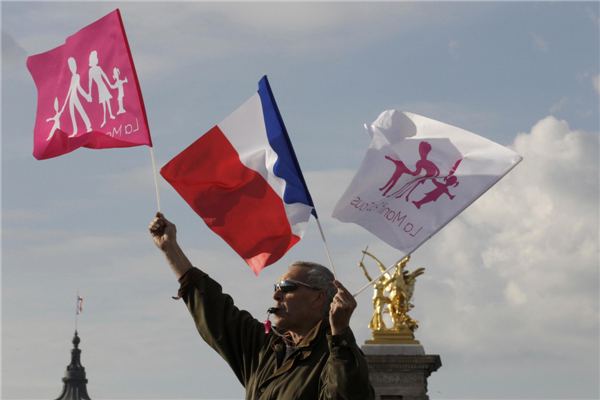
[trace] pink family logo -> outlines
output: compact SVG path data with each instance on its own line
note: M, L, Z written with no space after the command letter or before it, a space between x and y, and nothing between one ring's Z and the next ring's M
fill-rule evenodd
M396 169L391 177L385 185L378 190L383 191L382 196L386 196L389 198L399 198L404 197L407 202L411 200L411 196L417 187L424 185L429 191L423 194L419 200L412 201L416 208L420 209L422 205L432 202L435 202L444 194L448 196L451 201L456 197L450 193L449 188L459 186L458 178L454 175L463 158L458 159L452 168L446 176L440 177L440 168L432 161L427 158L432 149L432 145L425 141L420 141L418 149L420 159L416 162L414 171L408 168L402 160L396 160L388 156L384 158L391 161L395 164ZM401 177L406 174L416 177L411 179L400 188L388 195Z
M87 132L92 132L92 123L80 100L80 95L90 103L93 101L92 94L94 82L96 87L97 99L97 104L93 107L98 107L102 104L103 114L103 120L99 127L102 128L106 124L107 112L110 118L114 120L116 118L113 114L111 104L112 95L109 89L117 90L117 104L118 106L117 115L126 113L123 104L123 100L125 96L124 85L128 81L126 76L124 80L120 78L120 70L116 67L113 68L113 76L114 82L111 82L102 68L99 64L98 52L94 49L89 55L88 89L86 93L81 84L81 77L78 73L77 60L73 57L69 57L67 61L72 76L63 103L62 107L59 112L59 100L57 96L54 100L54 105L55 115L47 119L46 122L55 121L46 140L49 141L53 136L56 130L61 128L61 117L68 102L69 108L70 119L72 126L72 134L68 137L74 137L78 134L77 117L78 115L85 125ZM93 121L97 124L100 121Z

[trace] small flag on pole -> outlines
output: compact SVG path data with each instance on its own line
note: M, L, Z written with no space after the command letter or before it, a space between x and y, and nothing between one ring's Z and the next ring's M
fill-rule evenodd
M78 296L77 304L77 308L76 313L78 315L82 313L82 301L83 301L82 297Z
M60 156L82 147L97 149L152 145L142 94L120 14L117 9L66 39L65 44L47 52L28 57L27 66L34 80L38 90L37 112L34 130L34 157L39 160Z
M163 167L160 173L175 189L214 232L220 236L241 256L257 275L261 269L277 261L295 244L302 238L312 212L316 216L313 204L293 148L269 85L266 75L260 80L258 92L228 117L197 140Z
M436 233L496 183L521 161L522 157L510 150L489 140L456 127L414 114L392 110L383 112L373 124L364 126L372 139L371 144L355 177L335 207L332 216L343 222L353 222L363 227L388 244L408 255Z

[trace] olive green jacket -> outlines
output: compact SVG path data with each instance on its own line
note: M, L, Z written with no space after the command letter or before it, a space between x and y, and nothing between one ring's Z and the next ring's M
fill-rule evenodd
M296 351L279 367L287 349L281 338L273 333L266 334L264 325L252 317L248 312L238 309L229 295L223 293L220 285L198 269L194 268L181 277L179 296L183 298L194 320L199 333L208 344L219 353L230 366L246 390L246 400L371 400L375 398L374 391L368 377L367 363L349 327L342 335L331 336L328 318L324 318L300 343Z

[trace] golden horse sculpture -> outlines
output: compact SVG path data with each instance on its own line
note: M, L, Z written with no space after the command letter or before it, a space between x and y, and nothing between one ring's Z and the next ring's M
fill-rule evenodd
M404 269L410 257L408 256L395 265L393 274L384 273L377 281L373 282L374 290L373 302L374 308L374 313L368 327L373 331L373 340L365 343L420 343L414 340L414 332L418 327L418 321L410 318L408 312L415 307L411 302L417 277L424 273L425 268L419 268L410 273ZM363 254L372 258L377 264L382 273L388 269L373 255L365 250ZM386 327L383 318L383 313L389 313L393 324L391 328ZM362 268L368 280L373 281L362 261L358 265Z

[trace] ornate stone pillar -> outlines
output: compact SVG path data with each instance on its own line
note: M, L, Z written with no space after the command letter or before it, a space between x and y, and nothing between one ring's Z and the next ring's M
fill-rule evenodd
M365 355L369 365L370 379L374 387L376 395L376 400L429 400L427 393L427 379L432 373L441 367L441 360L439 355L429 355L425 354L423 346L419 344L365 344L361 348Z

